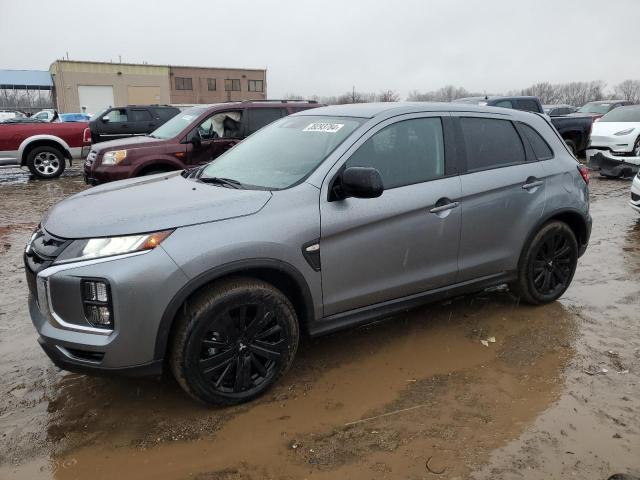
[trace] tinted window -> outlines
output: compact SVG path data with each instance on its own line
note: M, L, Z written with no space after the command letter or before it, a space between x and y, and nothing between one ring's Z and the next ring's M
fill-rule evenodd
M468 171L487 169L525 162L525 154L524 147L511 121L485 118L461 118L460 122L467 152Z
M251 134L270 123L287 114L279 108L255 108L248 110L248 128L247 135Z
M179 114L179 110L171 108L157 108L156 111L157 115L159 116L161 120L167 120L174 117L178 112Z
M387 126L368 139L349 159L346 163L347 167L356 166L363 166L376 168L380 172L385 189L427 181L444 176L444 146L442 124L440 118L423 118L403 121Z
M540 109L538 104L535 100L529 99L519 99L518 101L517 99L517 104L516 109L524 111L536 112L540 112Z
M152 116L147 110L143 110L135 109L130 111L130 117L131 121L136 122L152 121Z
M529 142L533 150L535 155L538 160L547 160L553 158L553 152L547 143L537 131L531 127L525 124L520 124L525 136Z

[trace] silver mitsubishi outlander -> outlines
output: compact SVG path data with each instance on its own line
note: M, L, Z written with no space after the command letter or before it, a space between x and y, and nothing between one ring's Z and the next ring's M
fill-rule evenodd
M571 284L579 256L585 251L591 231L588 194L588 170L577 162L553 127L543 116L507 109L456 104L416 103L387 103L323 107L285 117L265 127L212 162L193 169L116 182L81 192L55 205L32 236L24 255L30 295L29 308L43 349L63 370L157 375L166 365L186 392L205 403L232 404L256 398L282 377L293 361L300 334L318 335L359 324L421 304L506 283L526 303L543 304L557 300Z

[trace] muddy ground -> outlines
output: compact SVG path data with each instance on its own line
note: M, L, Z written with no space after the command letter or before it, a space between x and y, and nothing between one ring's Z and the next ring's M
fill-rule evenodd
M541 479L560 478L603 479L616 472L640 474L640 217L627 206L629 182L594 178L591 185L594 226L590 248L581 260L573 284L561 301L542 307L519 306L504 288L422 308L377 324L313 340L304 339L291 372L267 396L246 406L215 409L194 403L183 394L172 379L105 379L62 372L53 367L39 347L28 315L21 257L23 246L44 212L56 201L84 188L78 170L70 169L61 180L35 181L22 171L5 169L0 173L0 479L111 479L116 478L226 480L319 478L324 479ZM481 341L496 338L485 347Z

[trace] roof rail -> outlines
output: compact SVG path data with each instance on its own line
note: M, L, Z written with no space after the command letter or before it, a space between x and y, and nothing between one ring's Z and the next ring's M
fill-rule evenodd
M315 100L311 100L279 99L266 99L264 100L244 100L240 102L243 103L297 103L308 103L312 104L319 103Z
M129 104L125 106L128 107L172 107L172 105L164 104Z

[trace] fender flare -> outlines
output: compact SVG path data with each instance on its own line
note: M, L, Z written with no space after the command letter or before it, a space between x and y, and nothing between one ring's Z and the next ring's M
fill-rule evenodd
M45 140L52 141L59 144L64 149L63 154L67 154L70 159L71 155L70 152L71 150L67 142L61 138L54 135L42 134L37 134L29 137L22 141L19 147L18 152L18 158L20 159L20 163L24 165L24 158L23 158L25 149L32 143L36 141Z
M166 307L157 329L153 360L164 359L169 341L169 337L178 311L187 299L199 289L209 283L223 277L241 273L254 269L269 269L284 272L296 285L302 294L303 306L307 324L314 320L314 304L310 289L303 275L297 268L286 262L271 258L254 258L235 261L212 268L191 279L175 294Z

